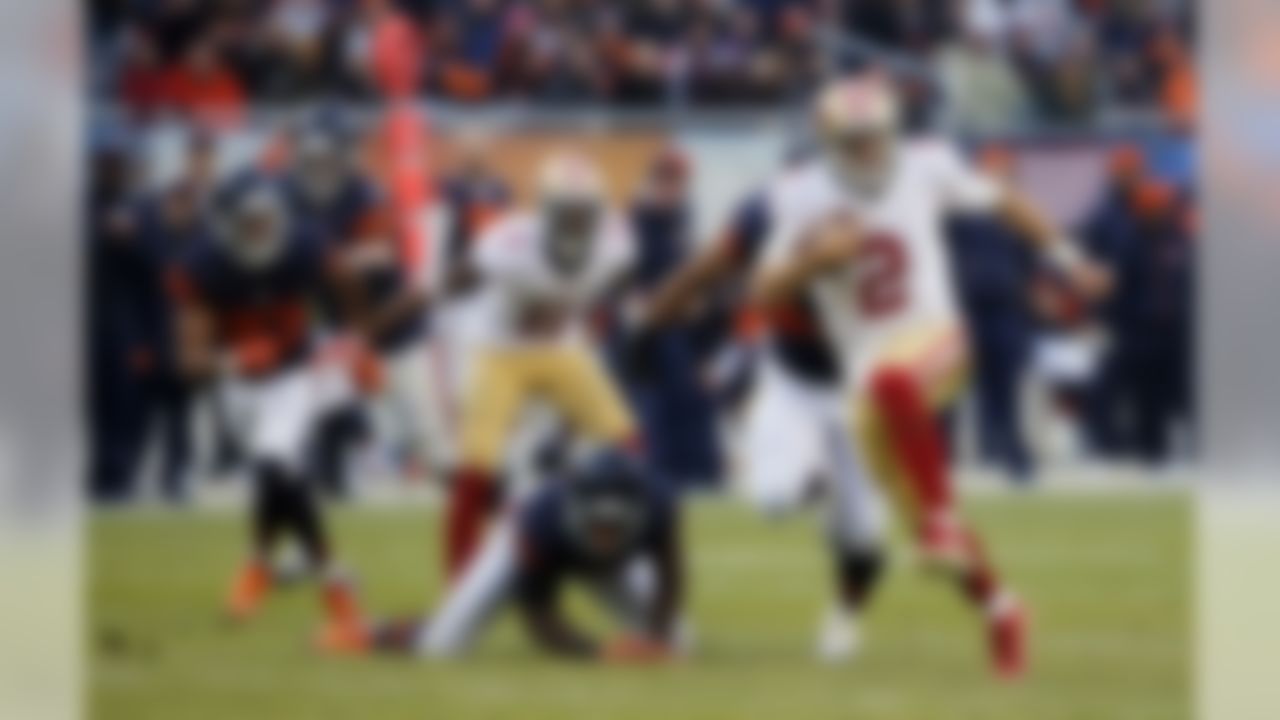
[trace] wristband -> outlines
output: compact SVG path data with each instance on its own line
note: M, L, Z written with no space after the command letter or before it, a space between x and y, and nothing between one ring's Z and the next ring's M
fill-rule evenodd
M1045 252L1043 256L1049 265L1059 271L1066 273L1072 272L1085 262L1085 256L1079 247L1072 239L1064 237L1058 237Z

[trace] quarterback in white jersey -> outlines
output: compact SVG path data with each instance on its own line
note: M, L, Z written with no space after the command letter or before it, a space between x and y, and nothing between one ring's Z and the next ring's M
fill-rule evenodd
M923 558L949 571L988 619L992 657L997 672L1006 677L1020 675L1025 666L1024 613L1017 599L998 582L974 532L959 520L954 509L945 447L936 418L957 394L966 371L965 336L952 285L950 259L943 235L943 220L952 212L979 211L996 213L1043 252L1046 259L1086 299L1106 292L1110 277L1084 259L1044 216L1016 191L970 168L950 145L935 141L909 141L898 137L897 101L889 81L879 74L869 73L831 84L819 97L815 113L826 151L820 158L780 178L769 191L769 210L776 224L753 282L753 296L765 306L779 305L799 295L811 298L840 358L851 433L869 469L899 502L900 514L916 533Z
M831 163L822 158L786 174L771 188L769 203L777 224L767 248L766 265L775 265L806 250L803 246L815 240L814 230L828 224L856 224L861 235L853 262L815 280L809 292L816 303L826 331L842 352L844 377L857 385L864 385L879 353L904 331L925 326L958 328L962 319L952 285L951 263L943 231L944 219L952 212L988 212L997 210L1005 195L1002 185L965 164L953 146L937 140L904 141L894 154L892 175L876 195L853 192Z
M573 430L593 440L617 446L632 444L635 427L629 411L586 338L590 316L600 302L621 283L633 262L634 248L624 220L608 208L601 178L593 164L579 154L552 156L542 168L537 209L515 212L491 226L478 240L475 263L482 285L477 312L475 347L462 402L459 463L454 473L445 542L447 567L455 577L475 549L486 520L496 503L498 476L509 438L521 414L534 400L541 400L560 413Z

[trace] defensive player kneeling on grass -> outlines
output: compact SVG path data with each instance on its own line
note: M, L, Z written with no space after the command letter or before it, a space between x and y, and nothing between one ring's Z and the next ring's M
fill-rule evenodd
M453 657L465 652L504 604L515 604L533 641L546 652L565 658L624 663L654 663L669 659L675 651L678 620L682 599L683 574L678 510L673 498L635 461L616 451L600 451L572 468L564 479L550 482L512 509L492 528L479 554L449 591L439 611L425 621L389 623L354 638L328 632L322 642L332 651L358 653L366 650L431 657ZM580 582L620 621L624 629L614 640L602 642L581 631L565 614L561 595L569 582Z

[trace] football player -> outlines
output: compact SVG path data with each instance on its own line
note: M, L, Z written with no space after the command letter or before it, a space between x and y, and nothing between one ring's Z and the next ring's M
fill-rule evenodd
M626 453L600 449L576 464L561 478L552 478L502 517L486 538L484 547L447 594L440 609L425 620L387 624L351 638L326 631L321 640L328 651L356 654L367 650L432 657L455 657L466 652L504 604L515 606L530 637L543 651L564 658L625 663L650 663L669 660L679 648L678 630L683 588L683 570L677 505L664 487ZM569 583L582 583L624 626L617 638L602 642L579 629L564 612L563 592Z
M633 445L634 421L588 340L588 316L606 296L616 290L632 263L634 251L626 223L608 205L602 180L595 166L581 153L563 152L549 157L541 168L536 209L512 213L495 222L477 242L475 264L482 285L476 308L479 332L462 402L458 467L453 477L446 524L446 567L455 576L473 552L488 517L498 501L498 475L511 433L522 412L538 399L555 408L580 436L618 446Z
M766 334L742 433L744 485L749 499L764 515L775 516L791 513L820 493L827 495L829 540L834 559L837 601L820 626L817 647L818 656L831 662L851 658L860 644L857 618L878 582L883 565L884 508L879 493L859 464L851 438L845 433L839 397L839 365L807 298L799 295L790 302L765 314ZM770 232L769 210L762 192L750 194L733 215L723 235L656 289L639 320L637 332L640 337L687 314L692 305L716 288L748 278ZM642 340L632 352L646 352Z
M321 578L326 609L331 623L346 627L358 621L358 612L350 583L336 560L309 482L309 446L319 416L348 398L353 389L345 364L324 362L313 335L317 325L311 308L334 278L320 243L292 223L279 182L260 174L245 174L232 178L215 197L213 238L176 269L171 281L178 307L178 359L186 375L197 381L214 381L252 467L254 486L250 558L238 575L227 601L227 613L239 621L253 616L271 587L270 554L283 535L293 535L302 546L311 569Z
M287 183L292 208L299 218L316 228L349 278L343 298L330 298L328 311L335 331L357 330L381 359L383 381L374 396L373 411L380 433L403 453L404 467L412 474L429 468L443 470L448 464L448 437L442 402L427 356L425 317L426 293L410 281L410 272L402 258L387 204L379 188L358 165L341 130L321 123L305 127L295 138L293 164ZM345 408L329 419L326 434L338 440L346 428L359 425L358 408ZM343 309L351 317L341 317Z
M887 78L873 71L834 83L820 92L815 114L825 151L820 158L780 178L769 190L768 200L773 226L764 261L757 269L752 289L757 302L778 308L800 295L810 297L839 357L852 431L861 454L875 477L892 490L915 535L923 559L954 574L968 596L987 619L993 663L1000 676L1015 677L1025 670L1025 613L1017 597L1000 582L975 533L958 517L937 413L957 395L966 367L965 335L951 285L950 260L940 231L947 212L973 210L996 211L1035 246L1045 259L1084 297L1096 297L1107 291L1109 276L1084 258L1077 248L1021 194L972 169L950 145L934 140L909 141L899 137L897 99Z

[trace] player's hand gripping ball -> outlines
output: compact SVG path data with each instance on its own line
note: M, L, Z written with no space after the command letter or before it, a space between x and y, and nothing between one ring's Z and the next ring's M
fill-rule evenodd
M857 251L861 234L860 225L855 217L849 213L839 212L827 216L812 228L805 244L805 256L807 264L816 271L834 270L844 266L854 257Z

